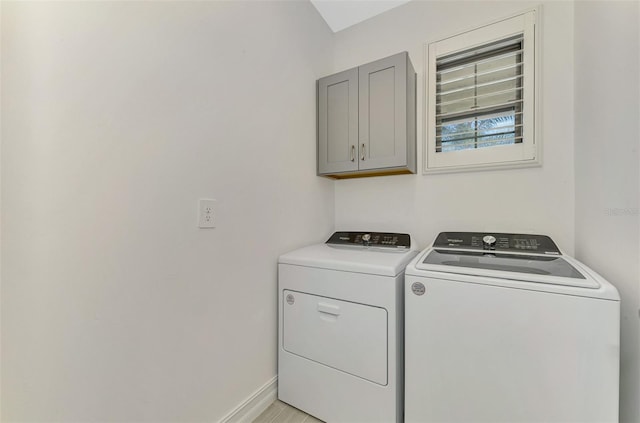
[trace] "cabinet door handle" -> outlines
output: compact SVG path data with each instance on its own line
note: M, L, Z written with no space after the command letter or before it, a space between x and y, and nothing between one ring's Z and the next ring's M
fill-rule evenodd
M363 142L362 146L361 155L361 160L364 161L365 159L366 154L365 153L365 145Z
M355 160L355 145L352 145L351 148L350 161L354 162Z

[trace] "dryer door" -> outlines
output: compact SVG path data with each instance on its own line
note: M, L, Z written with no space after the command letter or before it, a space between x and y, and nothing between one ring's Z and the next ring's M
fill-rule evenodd
M387 385L387 311L383 308L344 301L293 291L283 290L283 347L286 351L381 385Z

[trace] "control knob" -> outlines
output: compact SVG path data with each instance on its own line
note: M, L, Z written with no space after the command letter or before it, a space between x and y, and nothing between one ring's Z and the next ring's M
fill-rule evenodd
M486 250L495 250L496 244L496 239L494 236L490 235L487 235L482 238L483 243L483 248Z
M371 238L371 234L363 234L362 237L363 245L368 246L370 242Z

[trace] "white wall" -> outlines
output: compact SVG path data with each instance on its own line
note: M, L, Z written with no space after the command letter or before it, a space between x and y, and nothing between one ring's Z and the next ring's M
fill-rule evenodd
M336 181L336 205L335 216L337 229L371 229L410 232L421 248L427 246L441 230L478 230L528 232L548 234L568 253L572 253L574 244L573 100L573 5L569 2L544 2L542 10L542 117L543 166L537 168L434 175L422 175L423 164L422 127L424 74L423 47L425 42L437 40L500 19L536 6L540 2L436 1L414 1L336 34L336 55L335 70L342 70L404 50L408 51L418 76L418 175L410 175Z
M576 256L612 282L618 289L621 296L621 422L640 422L640 326L639 322L640 298L640 232L639 217L640 173L639 169L640 131L640 2L593 1L575 3L575 131L576 141L575 158L576 180Z
M2 9L2 421L216 421L276 374L276 264L279 253L325 238L333 229L333 182L315 176L315 79L330 72L332 34L309 2L3 2ZM219 205L219 227L213 230L196 229L196 200L201 197L217 198Z
M2 321L2 288L1 290L2 282L2 229L2 194L1 196L2 178L1 166L2 160L2 139L1 135L2 131L2 102L0 101L0 422L2 419L2 403L1 399L2 391L1 385L2 373L2 351L1 347ZM2 2L0 2L0 37L2 33ZM0 76L0 99L2 98L2 81ZM0 75L1 77L2 56L0 48Z

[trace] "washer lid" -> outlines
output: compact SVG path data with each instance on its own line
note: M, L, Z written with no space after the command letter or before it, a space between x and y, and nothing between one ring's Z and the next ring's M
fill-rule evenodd
M466 251L454 249L432 249L414 266L418 269L460 274L483 276L514 280L596 289L601 286L597 281L584 274L562 256L549 256L541 254L505 253L500 253L492 251Z
M319 244L299 249L283 255L279 259L279 264L287 264L341 271L371 274L385 276L395 276L403 272L405 267L418 252L413 250L370 247L341 246L328 244Z

